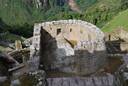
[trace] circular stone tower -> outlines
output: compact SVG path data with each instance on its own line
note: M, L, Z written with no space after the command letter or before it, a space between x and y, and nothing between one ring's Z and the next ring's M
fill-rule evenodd
M32 54L34 54L33 50L37 51L35 52L39 51L40 63L44 65L45 70L51 71L55 71L69 73L75 74L84 75L96 72L99 69L103 67L106 62L106 51L104 39L104 33L98 28L94 25L90 23L84 21L78 20L59 20L61 21L57 21L47 22L35 24L34 29L34 34L33 41L31 47ZM35 58L37 57L32 57Z

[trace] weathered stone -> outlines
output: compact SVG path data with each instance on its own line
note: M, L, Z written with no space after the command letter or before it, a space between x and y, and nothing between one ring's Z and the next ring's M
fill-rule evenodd
M20 40L16 40L15 42L15 46L16 50L21 50L22 49L22 45Z
M11 81L11 86L21 86L21 84L19 80L15 80Z
M7 77L6 76L2 76L2 78L0 75L0 83L1 83L7 80Z
M92 76L88 77L67 77L53 78L48 78L47 80L48 86L115 86L116 81L115 80L115 76L110 74L108 75L100 76L96 76L90 77ZM122 85L118 85L116 86L120 86Z
M104 34L95 26L89 23L79 20L59 20L61 21L44 22L46 23L39 24L35 24L34 29L35 29L33 33L37 35L34 35L32 44L30 48L31 48L31 58L36 58L39 56L41 60L40 59L41 64L43 64L46 70L48 70L52 71L52 70L70 73L73 73L83 75L93 73L97 70L104 66L106 59L105 50L106 52L104 41ZM39 50L39 54L35 56L35 52L38 52Z

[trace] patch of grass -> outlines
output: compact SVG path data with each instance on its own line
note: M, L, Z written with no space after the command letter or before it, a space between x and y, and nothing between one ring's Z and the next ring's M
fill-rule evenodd
M122 28L123 28L128 31L128 10L121 12L109 22L108 21L108 25L107 23L102 29L102 31L106 32L110 32L121 27Z
M0 43L2 41L6 43L10 43L9 44L15 43L15 40L19 40L24 41L25 39L26 38L13 34L12 34L8 32L4 33L6 34L0 35ZM3 44L1 45L0 46L0 52L2 52L10 50L12 48L9 48L8 45L7 47L5 43L5 45Z
M19 40L23 41L25 38L22 37L14 34L12 34L8 32L7 32L3 35L2 35L1 39L5 41L12 42L13 42L14 44L15 40Z
M65 1L63 0L49 0L49 4L47 1L46 6L42 6L38 8L36 8L36 4L37 5L35 1L38 1L36 0L0 0L0 29L3 29L10 32L11 33L24 36L25 37L31 37L32 35L32 31L34 23L41 22L56 20L65 19L77 19L87 21L92 23L98 26L99 27L103 27L106 23L106 22L110 21L112 17L119 13L119 12L128 8L128 1L126 0L75 0L80 9L81 11L82 9L82 13L79 13L72 11L67 3L60 3L56 1ZM1 30L0 32L2 32ZM62 4L64 5L61 5Z
M87 8L97 2L97 0L76 0L77 3L79 7L83 10L87 9Z
M5 51L6 48L4 46L0 46L0 52Z

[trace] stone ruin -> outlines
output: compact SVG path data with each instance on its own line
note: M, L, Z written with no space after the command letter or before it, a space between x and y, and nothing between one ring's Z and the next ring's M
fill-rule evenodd
M104 39L104 33L98 28L94 25L90 23L84 21L78 20L58 20L60 21L56 21L40 23L35 24L34 29L32 45L30 46L31 54L30 58L33 59L39 58L40 60L40 64L43 65L44 69L47 71L56 71L60 72L76 74L81 75L85 75L93 73L102 68L106 63L106 51Z
M7 71L11 71L12 77L10 82L11 86L15 85L19 85L23 83L28 86L82 86L128 86L124 84L127 79L127 70L125 70L125 68L128 62L127 59L127 55L120 59L124 61L124 64L120 63L117 57L108 57L108 51L106 54L106 51L104 35L100 29L93 25L87 22L79 20L59 20L61 21L56 21L41 23L35 24L33 37L27 40L27 45L31 45L29 51L29 48L21 50L19 46L20 42L16 42L17 48L17 50L12 52L8 53L10 55L6 56L15 58L11 60L13 60L22 58L23 62L19 63L12 68ZM2 79L2 83L5 77L0 77L0 82ZM30 54L30 58L28 58L29 56L28 55ZM105 64L108 62L107 66ZM24 75L25 74L26 75L22 77L23 74ZM19 76L22 76L20 78L19 80ZM25 78L25 81L21 81L24 80ZM40 68L43 67L43 69ZM33 82L34 79L34 84Z
M120 27L118 28L117 28L111 32L106 32L105 35L106 49L109 54L126 54L128 51L128 33L124 28Z

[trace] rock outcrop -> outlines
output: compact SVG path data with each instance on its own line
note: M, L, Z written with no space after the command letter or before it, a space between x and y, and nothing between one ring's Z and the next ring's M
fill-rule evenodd
M81 13L81 11L77 4L75 0L68 0L68 3L71 9L71 10L75 11L79 13Z
M51 0L53 1L47 0L33 0L37 8L42 8L40 9L46 10L53 7L58 6L64 6L65 4L69 5L69 6L72 11L77 11L75 12L81 13L81 11L77 5L76 1L74 0Z

